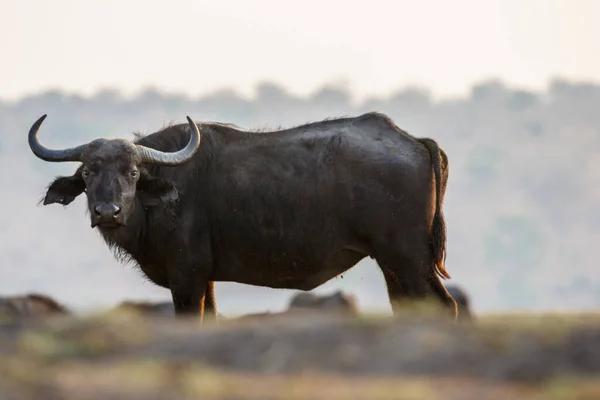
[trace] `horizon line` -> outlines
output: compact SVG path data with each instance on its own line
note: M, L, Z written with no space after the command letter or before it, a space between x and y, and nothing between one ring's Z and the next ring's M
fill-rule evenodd
M463 95L434 96L434 88L418 83L404 85L391 90L386 93L372 94L365 95L358 99L355 90L349 84L336 82L323 83L307 94L301 94L284 83L273 80L259 80L253 85L252 94L248 94L238 88L225 86L194 94L189 91L173 90L150 84L141 86L134 90L125 90L117 86L107 85L99 85L94 91L82 91L49 86L33 92L24 93L18 96L4 97L0 96L0 104L19 103L23 101L52 93L56 93L70 97L78 97L89 101L104 93L113 93L122 100L131 101L149 92L157 93L164 96L184 97L187 101L198 101L222 93L229 93L241 99L254 102L258 97L258 92L261 86L268 86L275 87L285 93L290 97L307 100L326 90L337 90L347 93L351 103L359 104L374 100L389 99L402 93L417 92L421 93L430 99L431 103L441 103L449 101L464 100L472 96L474 90L479 87L496 84L510 91L517 92L522 91L540 95L548 94L553 86L560 83L575 86L588 85L600 87L600 80L586 79L575 79L557 75L546 80L545 87L536 89L517 84L512 84L505 79L499 78L483 78L466 87Z

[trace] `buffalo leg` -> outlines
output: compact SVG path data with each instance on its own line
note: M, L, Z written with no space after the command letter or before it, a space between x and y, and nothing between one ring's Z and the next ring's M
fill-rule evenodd
M440 277L435 274L431 274L429 278L434 292L442 302L445 305L451 310L453 310L454 319L458 319L460 315L458 304L454 298L450 294L446 288L441 281Z
M214 289L214 282L209 280L205 293L203 303L203 312L204 316L207 320L211 320L218 321L218 315L215 296Z
M172 295L175 312L176 316L199 315L202 319L201 306L201 298L205 289L193 291L184 291L179 289L175 290L171 289Z
M186 274L186 272L195 270L183 268L179 269L177 267L170 269L170 287L176 316L199 316L202 321L204 297L209 283L208 279L199 276L193 272Z
M394 314L398 314L401 310L401 299L416 300L421 300L432 296L437 297L442 304L448 308L452 316L456 319L457 313L456 302L450 295L435 274L433 267L433 257L428 241L424 241L420 246L413 242L405 247L413 251L402 251L403 246L390 246L389 243L376 251L376 259L383 273L386 283L390 300ZM418 257L421 255L427 255L427 257Z

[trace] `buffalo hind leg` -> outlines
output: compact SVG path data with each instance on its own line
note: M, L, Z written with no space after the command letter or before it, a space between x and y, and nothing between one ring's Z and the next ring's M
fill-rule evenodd
M441 301L445 305L451 310L453 310L453 313L457 320L459 314L458 305L456 301L450 294L446 288L441 281L441 278L437 274L433 273L430 276L431 284L434 292Z
M403 252L398 248L392 248L388 245L376 253L376 259L384 275L391 304L394 314L399 314L402 306L402 300L423 300L433 297L437 298L449 311L455 320L458 313L456 303L435 274L433 267L433 260L429 247L419 246L406 246L414 250L410 252ZM429 257L419 257L419 255L426 255Z

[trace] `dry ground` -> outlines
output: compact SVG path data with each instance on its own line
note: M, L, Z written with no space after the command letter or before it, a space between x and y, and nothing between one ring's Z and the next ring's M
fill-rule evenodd
M82 318L59 318L42 321L0 321L0 399L253 399L461 399L600 399L600 314L489 316L464 325L428 317L405 316L393 321L390 317L366 316L355 318L331 314L298 314L286 317L271 317L242 321L231 320L200 327L197 321L174 321L169 318L151 318L129 313L115 313Z

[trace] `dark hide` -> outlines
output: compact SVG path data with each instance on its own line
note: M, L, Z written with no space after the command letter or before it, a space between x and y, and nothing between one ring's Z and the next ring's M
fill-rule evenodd
M202 137L200 147L190 162L175 166L138 165L125 141L98 141L87 147L82 163L95 174L82 178L81 168L73 177L59 178L48 189L45 205L82 193L84 180L90 208L95 201L110 201L121 206L119 227L97 226L103 237L119 256L136 262L151 281L171 290L177 314L200 313L208 282L232 282L283 289L311 290L346 271L366 256L375 258L383 271L395 313L401 298L418 299L434 295L456 315L456 304L439 279L448 275L443 266L446 241L442 207L444 180L440 177L447 169L447 159L432 139L417 139L398 128L387 116L377 113L369 113L353 118L333 119L273 132L249 132L221 124L199 124ZM191 136L186 124L166 128L135 141L145 146L167 152L177 151L185 146ZM140 172L134 177L126 175L136 167Z

